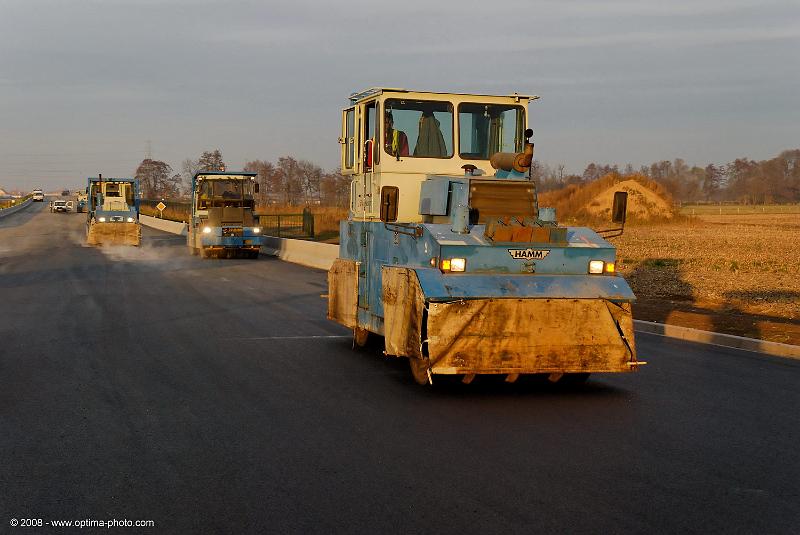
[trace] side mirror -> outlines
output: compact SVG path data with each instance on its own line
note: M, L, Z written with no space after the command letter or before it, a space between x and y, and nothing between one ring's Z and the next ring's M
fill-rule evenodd
M392 222L397 220L399 188L395 186L385 186L381 188L380 207L380 219L384 222Z
M623 191L617 191L614 195L612 210L612 222L616 224L624 225L626 220L627 202L628 193Z
M257 182L255 182L254 187L254 191L255 193L259 193L260 189L260 184Z

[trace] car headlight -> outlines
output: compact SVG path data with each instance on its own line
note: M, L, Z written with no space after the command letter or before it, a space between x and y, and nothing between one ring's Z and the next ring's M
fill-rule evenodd
M466 258L452 258L450 259L442 259L441 264L441 271L446 272L464 272L466 265Z
M101 216L101 217L98 218L98 221L101 222L106 222L106 217Z
M256 234L260 233L261 230L260 227L253 227L252 231Z
M134 218L132 217L128 217L127 220L127 222L132 223L134 222Z
M600 260L591 260L588 265L589 274L602 274L604 269L604 261Z
M203 228L203 233L206 234L210 234L211 232L211 228L207 226Z

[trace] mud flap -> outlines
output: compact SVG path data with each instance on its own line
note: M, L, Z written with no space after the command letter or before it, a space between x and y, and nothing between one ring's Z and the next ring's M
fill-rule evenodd
M425 299L413 269L385 267L383 273L384 316L387 354L429 359L432 372L443 374L628 372L634 368L630 363L636 361L630 303L616 303L600 298L583 299L545 298L477 298L436 302Z
M359 262L352 260L339 258L335 260L328 273L328 319L333 320L349 328L355 328L357 324L357 309L359 285L358 271L359 267Z
M404 356L423 359L422 345L425 335L424 330L427 313L424 296L418 282L416 274L413 270L406 268L399 268L384 266L382 270L382 294L384 310L384 330L386 350L387 355Z
M572 373L627 372L633 368L628 363L635 360L632 343L632 320L629 305L615 308L614 314L604 299L473 299L446 303L430 303L428 311L428 351L433 373ZM628 330L625 324L630 324L629 335L621 336L621 331Z
M141 243L141 226L137 223L117 222L89 223L87 238L88 245L126 245L139 246Z

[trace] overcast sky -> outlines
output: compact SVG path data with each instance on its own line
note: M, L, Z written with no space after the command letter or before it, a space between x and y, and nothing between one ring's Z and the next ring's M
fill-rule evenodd
M337 167L340 112L351 92L374 85L438 91L538 94L543 98L530 106L538 159L549 164L565 163L570 172L581 172L588 162L640 164L682 156L689 164L724 163L742 155L761 160L800 144L800 1L672 0L434 1L430 0L309 2L149 0L52 1L0 0L0 187L25 189L79 187L88 175L131 176L151 141L153 158L164 160L179 171L182 160L219 147L230 168L239 168L248 160L292 155L331 168Z

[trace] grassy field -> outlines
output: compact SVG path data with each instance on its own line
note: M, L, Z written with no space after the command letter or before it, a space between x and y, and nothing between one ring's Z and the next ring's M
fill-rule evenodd
M797 337L800 330L800 215L784 213L755 213L750 215L710 214L695 217L686 223L629 227L623 236L612 241L618 248L619 271L627 278L640 300L662 303L663 317L649 319L667 321L690 309L701 309L732 316L747 316L754 327L741 333L789 343L800 343ZM713 330L724 330L711 317L706 325L690 325ZM768 323L775 324L768 328L775 332L765 333Z
M166 219L175 221L188 222L191 218L191 209L189 203L178 203L166 202L167 206L163 212L163 219ZM159 210L155 206L156 203L151 202L147 203L142 203L140 206L140 213L144 215L155 217L159 217Z

